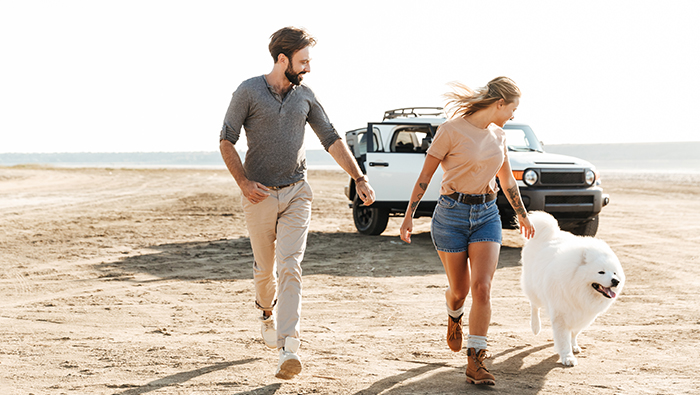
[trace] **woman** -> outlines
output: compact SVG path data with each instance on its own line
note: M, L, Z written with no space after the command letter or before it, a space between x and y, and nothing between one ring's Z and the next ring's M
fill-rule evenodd
M533 237L534 229L529 220L509 164L503 125L512 118L519 103L520 91L513 81L505 77L498 77L489 82L486 87L473 91L464 85L456 84L458 91L446 94L454 111L453 117L440 126L426 156L423 168L414 187L408 208L400 230L401 239L409 243L413 225L412 217L438 166L442 165L444 171L439 198L431 221L431 236L447 275L449 285L445 294L448 316L447 344L455 352L462 350L462 318L465 300L471 289L472 303L468 319L469 332L467 341L468 359L466 374L468 381L475 384L495 385L495 378L482 364L486 357L487 333L491 316L490 292L491 284L498 262L502 237L500 215L496 204L497 182L498 178L507 198L517 214L521 233L527 238Z

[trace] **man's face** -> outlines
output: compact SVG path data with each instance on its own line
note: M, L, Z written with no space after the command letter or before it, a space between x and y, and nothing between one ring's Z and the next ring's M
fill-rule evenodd
M310 72L310 62L311 60L309 52L309 47L305 47L294 54L285 71L285 75L290 82L295 85L300 85L304 74Z

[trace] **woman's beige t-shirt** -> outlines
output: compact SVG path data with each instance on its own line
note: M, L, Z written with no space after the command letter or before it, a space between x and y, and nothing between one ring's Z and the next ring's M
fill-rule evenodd
M440 125L427 153L440 160L444 173L441 185L441 194L447 195L457 192L468 194L484 194L497 192L496 175L507 158L507 152L505 144L505 132L493 123L486 129L477 128L461 116L450 120Z

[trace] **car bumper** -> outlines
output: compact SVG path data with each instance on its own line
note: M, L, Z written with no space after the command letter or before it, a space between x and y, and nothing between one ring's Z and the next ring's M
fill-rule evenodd
M525 206L528 211L545 211L552 214L559 219L588 219L594 217L600 213L602 209L609 201L609 196L603 193L602 189L597 187L582 189L570 189L519 188ZM503 194L499 194L499 206L510 209L510 205Z

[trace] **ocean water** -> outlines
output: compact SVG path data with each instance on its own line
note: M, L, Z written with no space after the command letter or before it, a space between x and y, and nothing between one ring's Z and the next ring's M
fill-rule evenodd
M598 170L606 172L696 174L700 173L700 142L676 142L672 143L645 143L623 144L553 145L544 147L547 152L573 156L586 160L595 165Z
M678 143L593 144L550 145L544 146L547 152L573 156L592 162L600 172L692 174L700 174L700 142L682 142ZM123 153L0 153L0 166L35 165L78 168L83 167L112 168L177 168L226 169L219 151L210 152L145 152ZM322 150L307 150L307 165L309 169L341 169L329 154Z
M209 152L143 152L121 153L0 153L0 166L14 166L29 165L71 168L80 168L84 167L93 168L160 168L227 169L220 154L217 150ZM308 150L307 155L307 164L310 169L341 169L328 153L322 150ZM242 159L246 156L244 152L238 152Z

